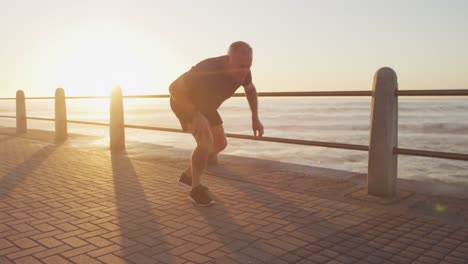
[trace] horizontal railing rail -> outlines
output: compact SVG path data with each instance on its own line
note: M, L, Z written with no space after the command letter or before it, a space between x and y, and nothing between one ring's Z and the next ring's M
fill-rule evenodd
M468 89L453 89L449 90L398 90L396 93L397 96L468 96Z
M395 72L389 68L382 68L376 73L372 91L329 91L259 92L258 97L372 97L370 136L370 145L365 145L273 137L258 137L241 134L226 133L226 137L240 139L310 146L352 150L369 152L368 171L368 193L380 196L394 196L396 191L397 155L406 155L435 158L468 161L468 154L403 148L397 147L398 127L398 102L397 97L406 96L468 96L468 89L434 90L398 90L398 86ZM55 122L56 140L65 140L68 134L67 123L102 126L110 126L110 146L113 151L125 148L125 135L124 128L181 133L186 133L182 129L124 124L123 99L170 98L169 94L139 95L131 95L123 96L120 89L115 89L111 96L65 96L63 89L58 88L54 97L25 97L23 91L18 91L15 98L0 98L0 100L16 100L16 116L0 115L0 118L16 118L17 133L24 133L27 129L26 120L51 121ZM110 99L110 123L73 120L67 120L65 100L80 99ZM55 99L55 118L27 117L26 113L25 100L52 100ZM236 93L232 97L244 97L245 93Z
M352 96L363 97L372 96L372 91L314 91L312 92L260 92L256 95L260 97L347 97ZM454 89L450 90L398 90L396 93L397 96L468 96L468 89ZM127 95L122 97L127 99L136 98L169 98L170 94L157 94L151 95ZM66 99L109 99L111 96L67 96ZM55 99L55 97L26 97L27 100L50 100ZM232 97L244 97L245 93L235 93ZM16 100L16 98L0 98L0 100Z
M312 146L325 147L353 150L368 151L368 146L364 145L342 143L328 142L317 141L303 140L284 138L272 137L258 137L240 134L226 133L226 136L230 138L243 139L280 143L281 143ZM161 127L134 125L125 124L124 127L126 128L159 131L165 132L186 133L180 129ZM109 123L95 122L84 121L76 120L67 120L68 123L79 124L102 126L109 126ZM26 117L26 119L30 120L49 121L55 121L54 118ZM14 116L0 116L0 118L17 118Z
M468 154L457 153L449 152L431 151L414 149L400 148L394 148L394 154L407 155L425 157L435 158L448 159L464 161L468 161Z
M366 145L342 143L335 142L315 141L273 137L258 137L241 134L226 133L227 137L231 138L280 143L310 146L333 148L340 149L364 151L368 151L369 147ZM436 158L457 160L464 161L468 161L468 154L449 152L445 152L425 150L402 148L394 148L394 154L417 156ZM180 133L187 133L180 129L137 125L131 125L125 124L125 128L149 130L156 131ZM109 126L109 123L74 120L67 120L68 123L101 126ZM53 118L28 117L25 119L43 121L54 121L56 120ZM8 118L15 119L17 116L8 116L0 115L0 118Z

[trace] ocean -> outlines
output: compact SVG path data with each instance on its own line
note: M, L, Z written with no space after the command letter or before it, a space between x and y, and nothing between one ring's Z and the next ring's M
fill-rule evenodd
M276 98L260 97L259 102L259 110L260 118L265 128L265 136L367 145L369 141L371 97L293 97ZM468 154L468 98L458 97L399 97L399 124L398 146L404 148L464 153ZM228 139L228 148L222 153L243 156L366 173L367 169L367 152L235 139ZM468 161L458 161L400 155L398 159L398 177L427 181L436 181L468 185ZM168 99L124 99L125 124L179 128L179 122L170 110ZM224 103L219 110L224 121L224 126L227 133L232 133L252 135L250 110L246 98L231 98ZM99 122L109 122L109 99L75 99L67 101L68 119ZM126 129L127 141L131 141L171 146L184 149L192 149L196 144L189 134ZM54 100L27 100L27 116L54 118ZM69 132L98 136L104 139L88 144L107 144L108 127L69 124ZM45 130L54 130L54 122L28 120L28 127ZM2 101L0 108L0 115L15 115L15 101ZM15 126L15 120L0 118L0 126ZM151 149L140 149L143 153Z

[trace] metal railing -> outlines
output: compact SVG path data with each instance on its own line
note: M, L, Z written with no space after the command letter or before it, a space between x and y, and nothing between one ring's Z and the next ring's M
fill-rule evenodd
M372 109L370 135L370 146L364 145L273 137L256 137L247 135L226 133L226 137L241 139L281 143L332 148L365 151L369 151L368 186L368 193L383 196L391 196L395 194L395 187L388 183L388 179L396 178L396 155L406 155L468 161L468 154L400 148L396 144L397 140L398 112L397 97L402 96L468 96L468 89L450 90L397 90L396 75L390 68L382 68L375 74L373 91L325 91L303 92L259 92L258 97L331 97L368 96L372 97ZM154 95L131 95L123 96L120 89L114 90L112 96L75 96L65 97L63 89L58 88L55 97L31 97L25 98L23 91L18 91L16 98L0 98L0 100L16 100L17 106L17 116L0 115L0 118L15 118L17 122L17 133L26 133L26 120L56 121L56 138L63 140L67 137L67 123L103 126L110 126L111 132L111 148L118 149L125 147L125 135L124 128L139 129L168 132L185 133L181 129L124 124L122 98L169 98L168 94ZM65 99L107 99L111 99L111 119L109 123L93 122L66 119ZM56 107L55 112L56 118L26 117L25 106L25 100L55 99ZM244 97L244 93L236 93L233 97ZM372 182L377 182L374 187Z

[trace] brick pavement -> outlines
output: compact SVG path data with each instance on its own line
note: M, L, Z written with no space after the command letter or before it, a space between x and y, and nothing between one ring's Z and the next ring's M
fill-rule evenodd
M188 191L175 184L186 157L164 159L173 148L161 148L157 158L135 158L129 153L111 153L104 149L77 149L68 143L55 144L49 140L36 140L30 135L19 137L0 132L0 263L302 263L468 263L468 198L418 192L409 182L403 182L398 199L388 200L365 196L362 190L364 183L363 175L326 169L234 157L222 157L220 165L210 169L204 180L215 196L216 204L209 208L196 207L186 198Z

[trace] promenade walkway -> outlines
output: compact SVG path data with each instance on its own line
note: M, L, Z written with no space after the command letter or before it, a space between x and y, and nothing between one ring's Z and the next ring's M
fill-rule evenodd
M165 146L155 146L151 155L135 155L129 142L127 152L111 153L105 148L76 148L73 140L93 140L85 137L73 137L63 144L53 143L53 133L34 131L16 137L11 130L3 128L0 132L0 263L259 263L468 263L468 188L460 186L439 185L400 180L398 199L383 199L364 195L365 175L342 171L230 156L221 156L219 165L210 167L204 181L214 195L217 204L208 208L194 206L187 198L188 190L178 186L176 180L187 162L188 152Z

